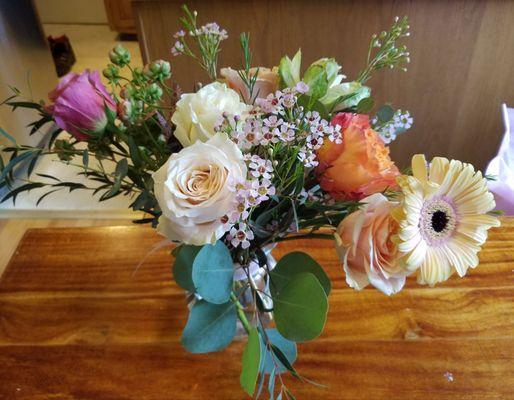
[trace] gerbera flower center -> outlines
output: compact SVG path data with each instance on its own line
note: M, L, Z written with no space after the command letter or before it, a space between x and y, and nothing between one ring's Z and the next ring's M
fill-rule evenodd
M438 210L432 214L432 229L436 232L442 232L446 227L449 220L448 217L444 211Z
M445 199L438 198L429 201L423 206L419 226L423 237L429 244L434 245L443 242L453 234L457 225L457 215L453 204Z

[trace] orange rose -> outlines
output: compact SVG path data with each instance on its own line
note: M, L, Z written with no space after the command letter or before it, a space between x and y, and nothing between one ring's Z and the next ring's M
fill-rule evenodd
M234 70L231 68L222 68L220 72L228 86L240 95L246 103L250 104L256 98L264 98L278 89L279 83L279 77L277 68L270 69L265 67L259 67L258 70L257 78L252 95L252 99L248 98L250 97L248 89L239 75L238 71ZM257 72L257 68L250 68L250 76L253 76Z
M396 178L401 173L389 157L389 150L376 132L371 129L368 116L348 113L338 113L331 122L332 125L340 125L342 129L343 140L341 144L326 141L317 154L319 164L317 170L321 187L336 199L350 199L359 200L374 193L381 192L390 187L397 188Z

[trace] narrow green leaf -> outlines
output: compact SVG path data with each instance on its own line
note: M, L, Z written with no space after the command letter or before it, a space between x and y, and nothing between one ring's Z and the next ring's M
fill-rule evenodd
M61 182L59 178L49 175L50 174L37 173L36 175L40 177L41 177L57 181L57 182Z
M30 162L27 171L27 176L30 177L35 167L40 155L41 155L41 151L38 151L34 153L34 156Z
M61 189L54 189L44 194L37 200L36 205L37 206L48 196L53 193L58 191Z
M32 190L33 189L42 187L47 186L43 183L36 182L32 183L28 183L21 186L11 191L4 196L0 202L1 203L2 203L11 198L13 199L13 203L15 204L16 199L19 194L23 192Z
M196 292L208 302L216 304L223 304L229 300L232 289L234 270L232 258L230 252L226 246L222 241L217 241L215 245L205 244L197 254L193 264L192 277Z
M13 110L14 110L19 107L21 108L25 108L41 110L43 108L40 104L32 102L20 101L8 101L10 102L5 103L13 108Z
M128 162L126 158L122 158L117 164L115 170L115 174L118 179L122 180L127 175L128 169Z
M9 135L5 130L0 127L0 134L6 138L13 143L16 144L16 141L13 136Z
M193 263L198 253L202 248L202 246L183 245L175 249L178 249L176 254L174 254L175 260L173 267L173 273L174 279L179 286L184 289L190 291L194 291L194 285L192 275Z
M213 304L202 300L195 303L190 312L186 326L184 329L181 340L182 345L189 351L193 353L207 353L221 350L230 344L236 332L236 324L237 320L236 307L234 303L230 301L223 304Z
M274 304L274 314L277 330L287 339L297 342L301 342L311 340L320 335L323 330L326 321L328 310L328 299L322 286L314 274L308 272L304 272L295 276L283 287L278 295L273 298Z
M259 372L260 360L261 354L259 334L257 328L252 328L249 333L247 343L242 358L242 370L240 376L240 383L243 389L249 396L253 396Z
M291 252L281 258L274 269L270 273L271 283L270 287L272 296L276 296L287 284L291 280L301 273L310 272L316 277L322 286L327 296L329 295L331 288L331 282L321 266L308 254L301 252Z
M87 185L86 187L84 184L72 182L61 182L59 183L51 185L54 187L65 187L69 189L69 192L71 192L78 189L87 189Z
M7 176L18 164L32 156L33 152L29 151L26 151L20 155L12 158L5 167L0 175L0 182L2 182ZM13 155L15 154L17 153L13 153Z
M87 172L89 164L89 153L87 149L85 151L84 149L82 156L82 160L85 172Z
M295 342L286 339L275 329L265 329L266 335L262 335L261 336L261 355L260 370L262 374L270 374L273 370L277 369L276 373L280 374L288 370L288 366L292 366L297 357L297 347ZM282 362L283 358L277 360L276 353L276 349L279 349L286 361ZM268 338L270 343L275 349L269 347L265 342L264 336ZM277 362L278 367L275 366Z

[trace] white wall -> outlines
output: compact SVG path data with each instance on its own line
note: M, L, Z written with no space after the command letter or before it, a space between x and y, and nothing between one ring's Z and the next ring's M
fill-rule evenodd
M55 23L66 24L71 23L94 24L107 24L107 17L103 0L35 0L35 4L37 8L42 23Z

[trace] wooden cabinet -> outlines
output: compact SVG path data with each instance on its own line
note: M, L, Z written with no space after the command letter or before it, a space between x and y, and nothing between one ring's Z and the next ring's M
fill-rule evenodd
M135 34L136 30L132 12L131 0L104 0L107 15L109 23L111 30L121 33L131 34Z

